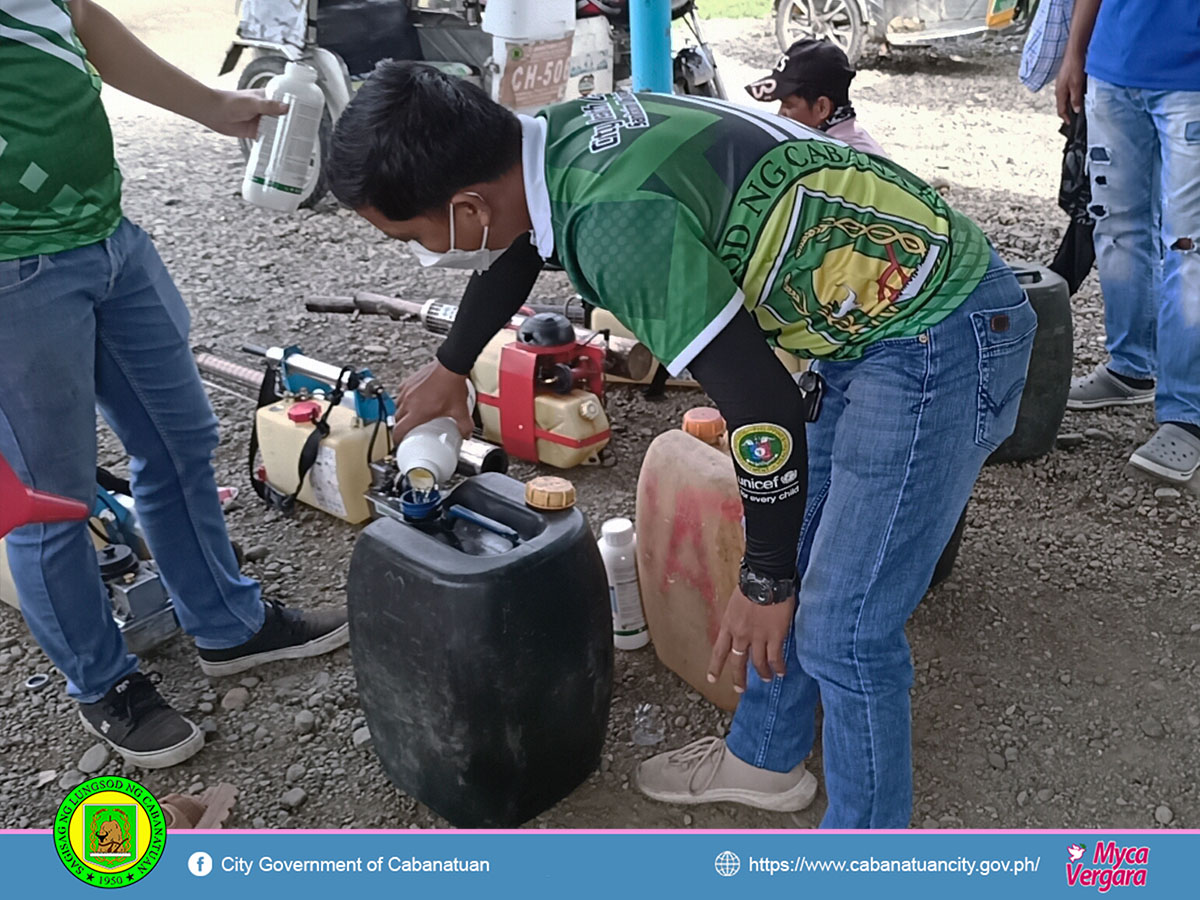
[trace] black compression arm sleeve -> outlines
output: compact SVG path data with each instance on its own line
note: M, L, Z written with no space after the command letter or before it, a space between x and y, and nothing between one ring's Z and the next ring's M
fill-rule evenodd
M449 333L436 354L438 361L449 370L461 375L467 375L487 342L503 328L526 301L543 266L543 261L527 234L520 237L487 271L472 276L462 298L457 315Z
M724 416L731 438L741 426L768 425L760 434L771 433L770 425L785 432L791 447L784 465L765 474L748 471L737 446L731 446L744 509L746 538L745 562L756 574L776 578L793 577L806 499L807 454L802 396L787 370L776 357L749 313L742 310L687 366Z

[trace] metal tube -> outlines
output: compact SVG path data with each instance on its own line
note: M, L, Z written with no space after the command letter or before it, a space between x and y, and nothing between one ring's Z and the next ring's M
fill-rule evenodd
M338 384L343 372L342 368L302 354L289 354L281 359L282 365L285 370L293 373L308 376L332 386Z
M629 0L633 87L634 91L650 91L670 94L673 89L671 45L671 0Z
M273 362L281 365L284 371L307 376L332 386L337 385L342 377L343 368L297 353L286 355L283 347L263 348L255 345L245 344L242 349L248 353L265 357Z
M196 353L195 358L197 366L200 371L225 378L256 389L261 385L263 378L263 372L250 367L221 358L209 353Z
M459 308L457 304L452 304L431 300L423 304L419 313L420 319L426 330L438 334L448 334L456 318Z
M460 451L457 472L465 476L472 476L487 472L507 473L509 461L507 453L500 447L474 437L463 440Z

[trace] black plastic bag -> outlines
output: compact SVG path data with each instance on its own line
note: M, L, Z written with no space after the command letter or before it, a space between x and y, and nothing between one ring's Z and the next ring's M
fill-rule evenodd
M1071 123L1062 125L1060 132L1068 139L1064 150L1058 204L1070 218L1070 223L1054 259L1048 267L1064 279L1073 295L1091 270L1095 260L1093 239L1094 223L1088 208L1091 201L1091 186L1086 164L1087 156L1087 131L1085 114L1072 112Z

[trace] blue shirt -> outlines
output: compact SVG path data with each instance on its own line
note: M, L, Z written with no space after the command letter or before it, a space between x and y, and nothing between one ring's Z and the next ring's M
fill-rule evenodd
M1089 48L1085 69L1089 75L1118 86L1162 90L1200 91L1200 0L1102 0Z

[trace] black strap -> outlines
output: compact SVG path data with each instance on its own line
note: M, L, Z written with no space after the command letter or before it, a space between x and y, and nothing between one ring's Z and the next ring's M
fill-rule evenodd
M259 448L256 415L251 435L249 461L251 483L257 495L268 505L286 515L293 514L297 497L302 489L306 477L316 462L321 441L331 433L328 421L333 409L340 404L344 394L346 381L355 371L350 367L344 367L339 375L338 382L331 391L325 411L321 417L314 421L314 429L307 438L300 455L297 468L298 478L296 490L289 495L284 493L256 475L255 464ZM274 403L279 399L276 383L276 370L270 366L266 372L259 392L258 408Z
M257 428L257 416L255 414L249 446L248 469L251 486L260 499L273 508L281 510L285 495L257 477L256 460L259 449L259 440ZM256 411L277 401L279 397L277 386L277 372L274 366L268 365L265 370L256 404Z
M107 470L101 467L97 467L96 472L96 480L98 485L103 489L114 494L122 494L128 496L132 496L131 486L129 481L114 475Z
M305 478L316 462L321 441L331 432L327 422L331 410L340 403L341 396L339 391L335 391L331 396L330 403L322 417L314 421L314 429L309 435L302 449L298 462L298 478L296 491L284 499L285 512L291 513L298 495L303 486Z

